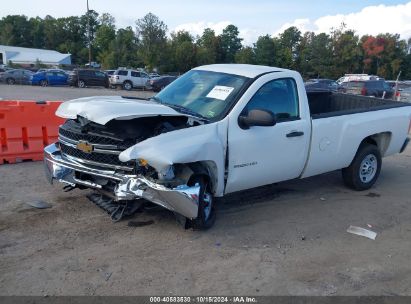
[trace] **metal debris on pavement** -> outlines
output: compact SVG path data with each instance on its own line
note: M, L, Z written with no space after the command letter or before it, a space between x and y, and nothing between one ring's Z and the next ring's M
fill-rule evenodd
M375 240L377 233L370 230L365 229L360 227L350 225L350 226L347 230L348 233L355 234L361 236L366 237L370 239Z
M39 209L44 209L51 208L52 206L52 205L44 201L40 200L33 200L35 201L30 201L26 202L26 204L32 207Z

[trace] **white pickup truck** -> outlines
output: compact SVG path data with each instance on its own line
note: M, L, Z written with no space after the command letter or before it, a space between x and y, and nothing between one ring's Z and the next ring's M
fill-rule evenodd
M324 92L306 93L301 75L294 71L272 67L230 64L201 66L186 73L149 100L108 96L82 98L62 103L55 114L68 120L59 128L59 141L45 148L45 164L47 176L51 182L55 179L66 184L66 190L91 188L96 190L91 199L118 219L148 201L171 210L188 225L196 229L206 229L215 222L215 198L229 193L296 178L303 178L335 170L342 169L342 176L346 185L355 190L369 189L379 177L382 157L402 152L409 141L411 110L410 104L389 100Z

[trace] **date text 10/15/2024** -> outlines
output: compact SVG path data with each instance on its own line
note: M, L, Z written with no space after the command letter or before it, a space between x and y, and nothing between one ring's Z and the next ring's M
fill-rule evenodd
M197 296L193 297L187 296L161 296L155 297L150 297L150 303L258 303L257 299L255 297L239 296L226 297L224 296Z

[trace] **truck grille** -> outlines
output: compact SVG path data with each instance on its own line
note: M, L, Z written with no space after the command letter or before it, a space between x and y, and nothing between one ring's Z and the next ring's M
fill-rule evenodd
M97 163L96 166L100 165L103 167L121 167L127 170L131 170L134 166L134 162L121 162L118 157L121 152L135 144L135 141L131 140L124 140L118 139L118 140L108 137L91 134L76 132L71 130L67 130L64 125L59 128L59 140L62 153L69 156L88 162ZM94 151L90 153L85 152L76 148L76 146L79 141L85 141L94 146L96 150L101 149L105 150L105 152L98 151Z
M70 146L68 146L60 142L61 151L65 154L76 158L97 163L100 163L106 165L119 166L124 167L128 167L133 166L133 162L122 162L118 159L118 155L106 154L93 152L91 153L86 153Z
M83 140L93 144L106 145L112 145L116 146L120 150L124 150L130 147L135 144L135 141L129 140L116 140L108 137L79 133L70 131L61 127L59 129L59 134L60 134L65 137L76 141Z

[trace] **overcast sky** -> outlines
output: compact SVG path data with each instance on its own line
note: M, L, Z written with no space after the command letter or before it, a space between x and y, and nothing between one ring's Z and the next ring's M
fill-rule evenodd
M168 25L169 31L185 29L195 35L201 34L204 28L211 27L219 34L225 26L231 23L238 27L246 45L256 41L258 36L267 34L275 35L291 25L295 25L303 31L309 30L317 32L329 32L330 28L337 27L344 21L348 28L356 30L359 35L366 34L377 34L382 32L399 33L403 39L411 38L411 1L377 0L351 0L347 1L329 0L304 1L300 0L168 0L147 0L143 1L123 0L89 0L89 6L100 14L106 12L112 14L116 19L118 27L133 26L135 21L150 12L155 14ZM68 1L44 0L37 2L30 0L1 1L0 17L12 14L23 14L30 17L35 16L45 17L47 15L58 17L83 14L86 10L86 0L72 0Z

